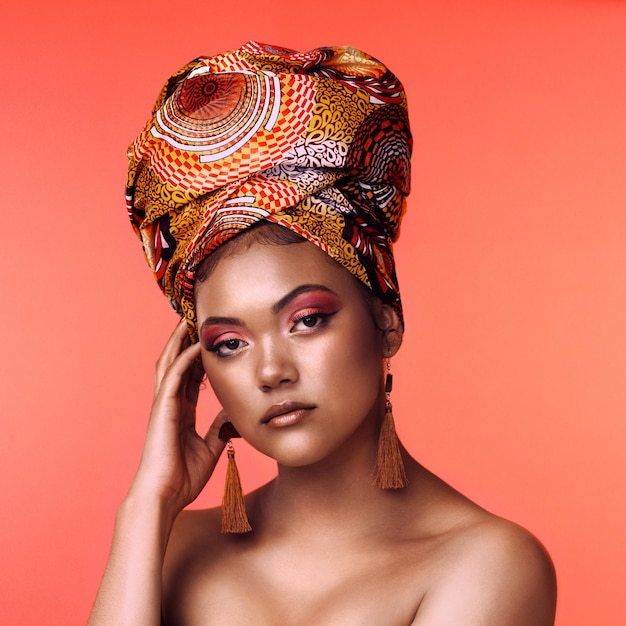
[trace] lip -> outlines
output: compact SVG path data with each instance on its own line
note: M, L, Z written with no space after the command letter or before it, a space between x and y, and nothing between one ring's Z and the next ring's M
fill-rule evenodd
M281 427L293 425L299 422L316 406L300 402L287 400L280 403L275 404L270 407L261 420L262 424L274 427Z

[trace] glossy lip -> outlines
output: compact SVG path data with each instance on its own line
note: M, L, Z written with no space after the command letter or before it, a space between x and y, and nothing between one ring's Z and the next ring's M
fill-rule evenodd
M310 410L315 409L314 405L293 401L287 400L280 403L275 404L271 406L262 418L261 423L267 425L271 425L277 427L288 426L300 422Z

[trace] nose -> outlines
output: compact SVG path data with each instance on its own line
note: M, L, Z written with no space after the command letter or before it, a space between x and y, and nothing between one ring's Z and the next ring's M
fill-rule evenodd
M259 351L257 371L258 383L259 388L264 391L269 391L283 385L295 383L298 379L299 375L294 356L288 346L283 345L272 338L269 338L257 346Z

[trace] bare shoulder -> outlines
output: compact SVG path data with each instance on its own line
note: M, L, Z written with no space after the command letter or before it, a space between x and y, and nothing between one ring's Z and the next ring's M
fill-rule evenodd
M222 537L220 530L221 517L219 509L182 511L177 518L170 535L168 542L163 570L163 579L164 589L168 589L184 571L193 570L196 563L203 558L211 545L214 555L219 549Z
M459 626L479 624L487 626L505 624L512 626L551 626L554 622L556 591L556 579L553 564L544 547L532 534L515 524L485 512L454 529L442 547L440 575L424 597L414 623L418 625L455 624Z
M167 550L174 552L184 551L188 546L194 549L198 548L198 542L203 543L208 538L213 542L221 536L221 510L218 508L211 509L193 510L183 510L177 517L171 532Z

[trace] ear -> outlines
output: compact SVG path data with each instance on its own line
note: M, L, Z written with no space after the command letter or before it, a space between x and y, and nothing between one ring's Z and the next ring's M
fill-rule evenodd
M390 306L381 303L376 313L376 322L382 333L383 347L383 357L390 358L397 353L402 343L403 333L403 327L397 312Z

